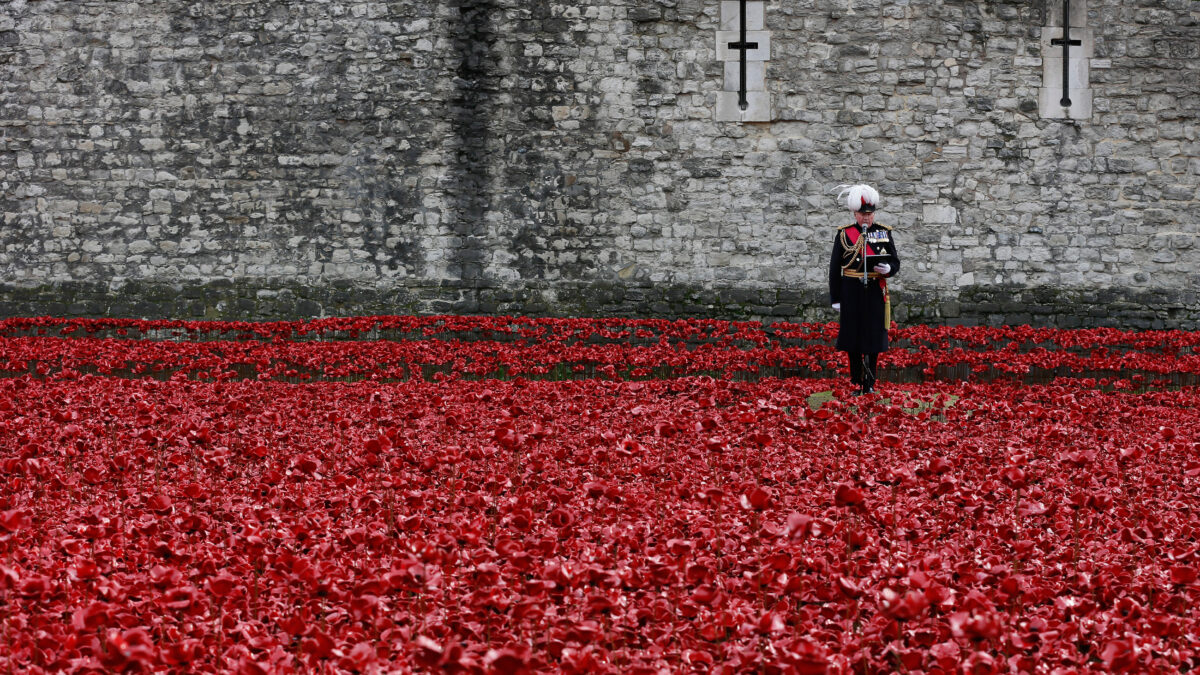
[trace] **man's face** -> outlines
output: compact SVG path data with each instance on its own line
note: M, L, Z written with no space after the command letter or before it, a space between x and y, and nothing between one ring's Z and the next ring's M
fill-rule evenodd
M860 211L855 211L854 213L857 224L861 226L868 227L873 225L874 216L874 212L869 212L865 213Z

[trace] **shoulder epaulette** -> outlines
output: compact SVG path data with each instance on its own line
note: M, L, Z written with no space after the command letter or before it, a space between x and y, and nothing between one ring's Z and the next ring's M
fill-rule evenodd
M894 229L890 226L889 226L881 224L876 224L875 226L882 228L889 231L891 231Z

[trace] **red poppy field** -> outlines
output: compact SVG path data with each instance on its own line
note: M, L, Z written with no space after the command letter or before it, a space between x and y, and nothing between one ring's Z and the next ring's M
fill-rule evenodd
M877 396L852 397L833 343L837 325L661 321L380 317L288 324L9 319L0 325L0 670L19 672L545 672L982 673L1189 672L1200 666L1200 427L1198 333L911 327L894 331Z

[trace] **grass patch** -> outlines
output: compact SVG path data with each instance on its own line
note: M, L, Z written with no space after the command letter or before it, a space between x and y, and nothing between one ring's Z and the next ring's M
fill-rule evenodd
M956 395L944 394L938 396L933 399L922 399L916 396L911 392L901 390L888 397L883 397L878 400L877 405L884 407L892 405L894 399L905 413L915 415L928 411L930 420L945 421L944 411L956 405L961 397ZM833 390L828 390L810 394L806 400L810 409L815 411L836 398ZM966 416L971 416L969 411ZM850 402L854 402L853 397Z

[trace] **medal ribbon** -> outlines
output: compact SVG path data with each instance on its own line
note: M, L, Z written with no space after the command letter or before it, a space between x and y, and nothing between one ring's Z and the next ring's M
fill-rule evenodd
M861 235L859 230L857 227L848 228L848 238L851 244L857 247L858 241ZM866 250L866 255L876 255L876 251L872 248L864 240L863 245Z

